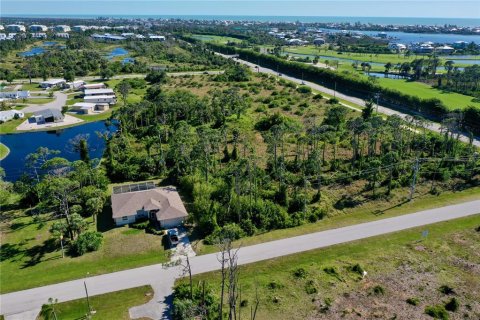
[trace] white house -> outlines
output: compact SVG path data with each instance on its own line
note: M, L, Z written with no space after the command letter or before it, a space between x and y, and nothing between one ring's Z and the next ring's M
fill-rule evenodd
M60 87L66 84L66 80L62 79L49 79L51 80L44 81L40 83L40 87L46 89L56 87Z
M73 31L78 32L83 32L89 29L88 28L88 27L84 25L76 25L78 26L74 26L70 29Z
M81 80L77 80L72 82L67 82L65 86L66 87L68 88L77 90L78 89L83 88L84 84L85 86L85 81Z
M92 96L85 96L84 98L84 102L92 103L96 104L100 104L104 103L109 104L115 104L116 102L116 97L111 95L94 95Z
M60 33L56 33L55 36L55 37L59 38L63 38L67 39L71 36L67 33L63 33L59 32Z
M106 85L103 83L95 83L91 84L84 84L82 87L82 89L102 89L106 88Z
M12 32L25 32L26 30L25 26L24 25L12 24L6 26L6 30Z
M47 38L47 34L43 32L39 32L35 33L31 33L32 38L42 39L46 39Z
M48 27L44 25L30 25L29 27L29 31L32 32L44 32L48 31Z
M57 32L62 33L66 33L71 31L71 30L70 26L66 25L58 25L54 27L54 30Z
M171 228L181 225L188 216L187 212L176 188L172 187L164 187L162 188L153 188L153 189L112 194L111 198L112 208L112 217L117 226L133 223L138 219L145 218L159 223L162 228Z
M72 106L72 110L76 111L83 114L92 114L95 110L96 104L94 103L78 102L73 105Z
M165 36L153 35L149 35L148 38L153 41L164 41L166 40Z
M399 43L389 43L388 46L389 49L397 52L401 52L406 50L406 45Z
M3 91L5 92L0 92L0 98L7 99L11 99L15 100L18 99L29 98L30 96L30 91Z
M24 113L20 111L16 110L8 110L6 111L0 111L0 121L5 122L13 119L17 117L18 118L24 118Z
M97 96L104 95L111 96L115 96L115 92L110 88L106 88L100 89L85 89L84 92L85 96Z
M446 45L438 47L437 48L436 46L435 51L441 54L450 54L454 52L455 50L454 48Z

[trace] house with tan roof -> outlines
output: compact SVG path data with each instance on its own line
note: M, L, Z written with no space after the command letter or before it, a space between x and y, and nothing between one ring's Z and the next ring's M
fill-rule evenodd
M187 218L188 214L178 193L175 187L159 187L146 190L142 190L112 194L111 198L112 208L112 216L117 226L133 223L139 219L151 219L157 221L164 228L171 228L180 225Z

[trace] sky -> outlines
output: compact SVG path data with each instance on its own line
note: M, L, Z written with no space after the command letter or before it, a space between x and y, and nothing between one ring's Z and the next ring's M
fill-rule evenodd
M0 15L50 15L54 16L63 15L94 15L98 16L119 15L226 15L275 16L326 16L381 17L423 17L446 18L475 18L480 20L480 1L448 0L378 0L374 1L356 0L303 0L299 1L285 0L245 0L241 1L235 0L210 1L196 0L179 0L173 1L157 0L29 0L0 0Z

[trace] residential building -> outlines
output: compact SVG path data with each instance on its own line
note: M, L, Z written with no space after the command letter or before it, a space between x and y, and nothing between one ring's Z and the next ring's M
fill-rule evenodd
M85 81L81 80L77 80L72 82L67 82L65 85L66 88L77 90L83 88L84 84L85 86Z
M66 25L58 25L54 27L54 30L57 32L62 33L66 33L71 31L71 30L70 26Z
M111 198L112 208L112 217L117 226L133 223L139 219L149 219L159 224L163 228L171 228L181 225L188 216L188 214L180 197L178 192L175 187L152 188L153 189L112 194Z
M454 48L446 45L443 46L437 47L436 46L435 50L437 53L444 54L452 54L455 50Z
M32 38L42 39L46 39L47 38L47 34L43 32L40 32L36 33L31 33Z
M40 83L40 87L46 89L47 89L55 87L62 87L66 84L66 80L62 79L49 79L51 80L44 81Z
M91 84L84 84L82 87L82 89L102 89L106 88L106 85L103 83L95 83Z
M59 110L55 109L47 109L35 112L34 113L29 119L29 122L32 123L42 124L49 123L54 123L61 122L64 120L64 116Z
M2 91L4 92L0 92L0 98L7 99L12 99L12 100L28 98L30 97L30 91Z
M69 33L57 33L56 32L55 37L60 38L70 39L68 38L70 37Z
M149 35L148 38L149 40L156 41L164 41L166 40L165 36L153 35Z
M3 31L4 30L4 26L2 25L0 25L0 31Z
M116 103L116 97L111 95L96 95L92 96L85 96L84 98L84 102L99 104L105 104L103 103L109 104L111 105Z
M73 105L72 106L72 110L79 112L77 113L86 114L92 114L95 110L96 104L94 103L78 102Z
M389 49L396 52L401 52L406 50L407 49L406 45L399 43L389 43L388 46Z
M115 96L115 93L113 89L109 88L105 88L103 89L85 89L84 92L85 96L99 96L104 95L111 96Z
M26 30L25 26L24 25L12 24L6 26L6 30L12 32L25 32Z
M34 33L41 32L46 32L48 31L48 27L44 25L30 25L29 27L29 31Z
M8 110L4 111L0 111L0 120L1 122L5 122L16 118L24 118L24 114L22 111L14 110Z
M78 32L83 32L89 29L88 28L88 27L84 25L76 25L78 26L74 26L70 29L73 31Z
M317 38L313 40L313 44L316 45L322 45L326 43L325 40L326 39L321 38Z

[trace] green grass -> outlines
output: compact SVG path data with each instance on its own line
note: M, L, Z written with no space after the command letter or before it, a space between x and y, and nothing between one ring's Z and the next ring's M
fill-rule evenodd
M18 100L18 104L44 104L49 103L55 100L55 98L45 97L41 97L43 98L31 98L23 100Z
M235 42L239 43L243 41L242 39L231 37L226 36L208 35L195 34L190 36L194 37L192 38L206 42L211 42L225 44L229 42Z
M94 315L91 316L91 319L130 319L128 310L132 307L146 303L153 297L153 289L149 286L139 287L95 296L91 296L89 299L92 310L96 311ZM54 306L58 319L66 320L67 319L80 319L88 313L88 306L85 298L59 303ZM40 316L39 320L43 320L44 318Z
M87 115L83 114L70 114L73 116L81 119L85 121L83 124L90 122L100 121L108 119L111 115L113 111L112 107L110 107L110 109L104 112L96 114L91 114Z
M415 314L412 318L419 319L424 317L423 313L426 305L434 304L447 299L437 289L442 285L447 284L453 287L463 305L469 303L478 307L480 282L473 269L464 267L469 264L476 265L479 261L478 253L480 240L480 233L474 230L480 223L480 214L469 217L361 240L348 243L241 266L239 272L239 286L241 290L242 300L247 300L249 306L243 309L242 314L248 314L257 290L260 301L257 319L281 319L338 318L342 315L353 313L359 319L392 319L395 313L399 319L406 319L404 312L407 306L409 314ZM215 295L219 297L220 279L219 271L194 276L193 284L205 281L214 291ZM354 264L358 264L368 273L365 279L350 270ZM320 308L326 298L331 299L331 307L321 316ZM305 279L295 278L292 272L302 267L307 275ZM417 297L421 300L418 306L409 306L405 301L412 297ZM309 280L319 293L308 294L305 288ZM384 295L372 296L374 287L381 287ZM337 275L326 274L324 267L334 267ZM429 231L428 237L422 241L421 233L425 230ZM476 313L464 308L460 312L472 315ZM275 283L277 288L273 290L271 283ZM188 282L184 279L176 282Z
M33 91L40 91L44 89L40 88L38 83L36 83L32 82L31 84L29 83L22 84L22 90Z
M1 143L0 144L0 160L3 160L10 152L9 148L5 145Z
M293 228L275 230L254 236L243 238L235 242L234 245L247 246L270 241L331 229L382 219L398 216L415 212L458 203L476 200L480 198L480 187L477 187L458 192L446 192L436 196L424 194L413 201L404 203L399 199L392 198L390 202L380 203L370 203L360 208L345 210L343 214L323 219L315 223L309 223ZM191 241L198 255L217 252L218 248L213 245L205 245L201 240Z
M0 134L14 133L18 133L18 130L17 132L16 127L25 121L32 115L31 113L27 113L24 118L17 119L13 119L2 124L0 124Z
M1 254L0 271L1 293L10 292L85 277L86 274L95 275L159 263L166 262L168 258L162 242L162 237L140 232L131 233L128 227L112 228L111 210L105 210L99 217L97 226L104 236L104 242L99 251L86 254L80 257L72 257L67 254L63 259L59 241L52 239L49 229L53 221L46 221L47 216L41 216L42 221L36 220L18 211L4 211L6 219L0 224L1 232ZM89 218L89 228L94 228L91 218Z
M387 88L397 90L403 93L419 97L425 99L436 98L442 101L448 108L455 109L463 109L471 105L480 108L480 103L476 102L472 102L473 97L464 95L457 93L443 91L432 87L429 85L418 82L410 81L399 79L393 79L380 77L378 78L379 84Z

